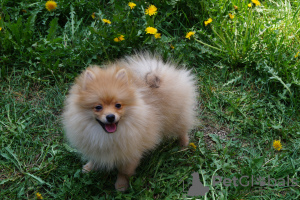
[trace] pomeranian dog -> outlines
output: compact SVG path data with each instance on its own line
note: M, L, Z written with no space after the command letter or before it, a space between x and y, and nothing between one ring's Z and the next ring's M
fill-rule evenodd
M188 146L189 142L188 131L193 128L196 122L196 80L189 70L180 68L169 62L165 63L154 55L147 53L142 53L102 66L90 66L78 77L73 85L65 102L63 121L66 136L72 146L79 150L88 161L83 167L84 173L94 169L102 168L110 170L114 168L119 169L115 187L118 191L125 191L129 186L129 179L134 173L143 155L152 150L165 138L177 137L182 147Z

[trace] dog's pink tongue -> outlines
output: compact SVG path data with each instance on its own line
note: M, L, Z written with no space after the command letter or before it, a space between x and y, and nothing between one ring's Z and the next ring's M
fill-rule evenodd
M111 133L115 132L117 128L116 124L105 124L105 128L107 132Z

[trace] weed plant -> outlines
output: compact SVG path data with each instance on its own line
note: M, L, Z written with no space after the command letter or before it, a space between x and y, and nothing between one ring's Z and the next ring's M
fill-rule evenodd
M131 8L128 1L105 0L99 1L73 1L59 0L55 9L48 11L45 6L47 1L39 0L14 1L2 0L0 4L0 141L0 199L169 199L192 198L186 195L192 183L192 172L198 172L202 183L210 189L206 196L193 197L199 199L298 199L300 195L299 189L300 149L300 118L299 18L300 4L296 1L214 0L200 1L188 0L132 1L136 5ZM69 146L64 137L61 122L61 114L64 100L70 85L81 71L90 64L101 64L135 52L144 50L155 52L165 60L172 59L192 70L198 79L199 101L199 125L191 134L191 145L186 150L179 150L176 141L162 144L157 150L146 156L130 181L130 189L124 193L116 192L114 186L116 171L109 172L97 171L86 174L81 174L81 168L84 163L76 150ZM231 179L245 176L254 177L254 185L225 186L221 183L213 185L213 176ZM259 185L260 179L270 177L277 180L293 178L297 185L273 185ZM281 148L275 145L274 140L279 140ZM158 10L147 10L153 4Z

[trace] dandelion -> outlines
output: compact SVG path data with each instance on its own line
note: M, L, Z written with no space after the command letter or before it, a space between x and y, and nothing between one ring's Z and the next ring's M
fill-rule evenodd
M238 6L235 6L234 4L234 9L237 10L238 10Z
M190 143L189 146L190 146L195 149L196 149L196 145L194 143Z
M146 33L147 34L151 34L155 35L157 33L157 29L152 27L148 27L145 29Z
M176 48L171 44L170 47L172 49Z
M0 32L2 29L2 27L0 27Z
M42 195L40 193L36 193L36 198L39 199L43 199Z
M136 5L135 3L131 2L129 2L128 5L132 10Z
M96 15L95 17L95 12L90 16L94 19L95 19Z
M280 151L282 148L282 146L280 140L276 140L273 142L273 146L276 150Z
M205 26L206 26L212 22L212 19L210 18L206 21L204 21Z
M161 38L161 33L156 33L154 36L156 39Z
M157 9L154 5L150 5L145 11L145 14L151 16L156 14L157 13Z
M45 5L45 6L48 11L52 11L52 10L56 9L57 5L58 4L54 1L47 1Z
M251 2L250 4L249 2L248 7L251 8L252 6Z
M259 1L257 0L251 0L253 4L254 3L256 6L260 6L261 5Z
M297 58L299 54L299 53L298 51L294 57Z
M191 39L189 38L195 34L195 32L188 32L185 37L186 38Z
M120 35L119 37L114 38L115 43L116 42L120 42L124 40L125 40L124 35Z
M229 15L230 19L234 19L234 14L233 16L230 12Z
M106 19L102 19L103 22L109 24L111 24L111 21Z
M28 12L24 9L22 9L23 14L24 13L26 13Z

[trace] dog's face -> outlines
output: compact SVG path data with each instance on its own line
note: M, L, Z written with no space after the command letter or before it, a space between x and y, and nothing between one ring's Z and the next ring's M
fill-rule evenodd
M99 102L93 109L96 121L98 121L98 122L107 133L112 133L116 131L117 130L117 126L120 119L124 112L124 105L122 105L122 103L116 100L112 100L114 101L106 102Z
M82 75L77 82L81 89L78 100L78 103L84 108L92 111L95 119L101 126L106 133L112 133L116 132L119 122L125 114L126 107L131 106L135 104L135 91L132 86L130 79L125 69L116 68L102 69L96 67L92 67L87 69Z

